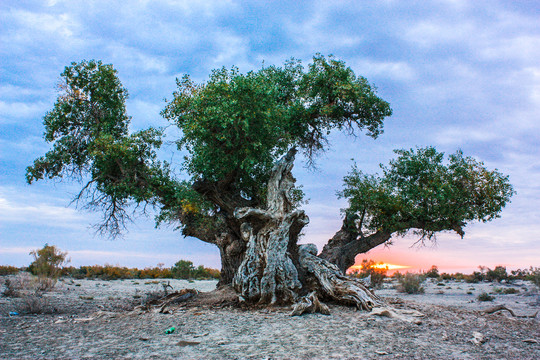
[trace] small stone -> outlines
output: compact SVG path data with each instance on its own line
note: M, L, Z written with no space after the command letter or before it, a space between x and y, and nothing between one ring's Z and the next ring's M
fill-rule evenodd
M474 332L472 333L473 337L471 340L472 343L476 345L481 345L487 341L487 340L484 335L478 332Z

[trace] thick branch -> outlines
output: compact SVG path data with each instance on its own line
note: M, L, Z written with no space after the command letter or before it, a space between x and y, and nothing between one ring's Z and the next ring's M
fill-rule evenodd
M401 233L408 230L418 229L421 236L419 241L423 241L426 238L431 239L436 232L445 231L454 231L463 237L464 233L463 228L465 223L454 223L450 224L444 221L427 222L408 220L398 223L397 227L391 230L381 230L369 236L364 236L361 232L357 230L357 216L348 213L343 221L342 228L334 235L324 247L319 257L328 261L336 265L344 273L350 267L355 264L355 258L357 254L365 253L374 248L388 241L394 233Z
M350 267L355 264L355 258L357 254L364 253L388 241L391 237L391 232L381 231L366 237L360 236L344 222L343 226L325 246L319 257L326 260L335 265L344 273Z

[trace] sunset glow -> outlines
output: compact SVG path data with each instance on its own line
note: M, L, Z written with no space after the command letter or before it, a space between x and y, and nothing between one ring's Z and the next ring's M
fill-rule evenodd
M373 265L372 268L379 269L395 270L412 268L410 267L412 266L400 265L385 263L380 263ZM363 268L361 264L356 264L352 266L346 271L350 272L359 271Z

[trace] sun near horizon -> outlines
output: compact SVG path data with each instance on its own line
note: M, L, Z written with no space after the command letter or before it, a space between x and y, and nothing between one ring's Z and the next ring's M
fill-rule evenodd
M413 267L412 266L393 264L381 262L370 266L370 268L379 269L385 269L391 271L395 271L403 269L410 269ZM353 272L362 270L362 266L361 262L360 264L356 264L352 266L347 269L347 273L351 273Z

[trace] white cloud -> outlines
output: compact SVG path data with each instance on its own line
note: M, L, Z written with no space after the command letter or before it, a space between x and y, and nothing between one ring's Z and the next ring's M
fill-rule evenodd
M447 20L446 21L440 18L432 19L421 20L409 27L402 35L406 40L423 48L430 48L440 44L457 43L461 42L465 39L469 39L471 34L477 31L475 25L465 18L456 22L455 19Z
M378 61L364 58L351 62L351 66L356 71L369 79L373 77L388 79L396 81L409 81L407 82L415 81L416 75L415 69L408 63L401 61Z
M74 209L61 206L53 205L49 201L45 202L44 199L40 199L38 193L30 193L20 194L19 191L11 187L0 187L0 224L6 226L9 224L23 224L27 223L69 228L80 227L85 221L83 216Z
M137 71L145 73L163 74L169 71L168 62L164 57L153 55L131 46L126 46L120 43L113 43L106 46L110 54L113 64L122 64L127 67L131 68L132 71Z
M0 253L5 254L23 254L28 255L32 250L36 250L33 248L28 246L26 247L0 247Z
M462 127L464 126L458 127L450 126L439 133L435 135L434 139L437 144L454 146L459 147L472 142L492 142L502 139L499 135L487 129L480 129L475 126L468 128Z
M12 123L20 119L27 118L40 117L44 115L46 108L47 104L43 102L30 103L28 102L6 102L0 100L0 125L5 124Z
M213 41L216 46L216 53L209 62L209 66L213 68L218 68L227 64L235 64L237 67L242 68L249 66L248 55L249 49L246 38L224 31L219 30L213 34Z

